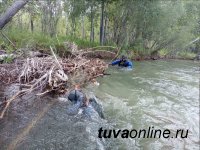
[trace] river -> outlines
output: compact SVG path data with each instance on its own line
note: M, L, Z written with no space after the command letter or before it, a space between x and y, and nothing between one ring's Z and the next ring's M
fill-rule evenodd
M151 61L135 62L133 71L122 70L113 66L106 71L112 75L97 79L100 84L97 88L90 84L85 90L89 96L96 95L103 106L106 120L87 120L80 115L70 116L65 113L69 103L53 97L39 98L32 96L27 96L16 101L6 114L5 118L0 121L0 149L4 150L7 149L29 150L42 149L71 149L87 149L91 150L96 149L102 150L106 149L133 150L156 150L161 149L165 150L190 149L199 149L199 75L200 71L198 62L178 60L171 60L167 61ZM173 133L178 129L188 130L188 134L187 138L122 138L98 138L98 132L99 128L121 130L125 129L132 130L147 129L152 126L157 129L163 130L168 129ZM16 89L6 89L5 95L11 91Z

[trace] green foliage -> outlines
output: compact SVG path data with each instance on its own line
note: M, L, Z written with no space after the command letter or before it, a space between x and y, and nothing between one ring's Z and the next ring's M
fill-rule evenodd
M91 47L95 47L99 45L99 43L97 42L91 42L87 40L81 38L66 36L68 37L64 36L66 37L62 37L63 40L64 38L68 40L67 41L73 42L77 44L80 49L88 48Z
M74 42L78 45L80 49L90 47L95 47L99 45L99 37L100 33L104 35L104 45L117 46L122 48L123 52L127 53L131 50L131 55L137 56L149 56L153 53L157 54L163 57L169 54L174 54L178 51L181 56L187 56L184 51L190 42L200 36L200 1L192 0L188 1L184 0L169 1L157 0L94 0L67 0L61 1L49 0L47 1L35 1L26 6L26 9L21 10L5 30L6 33L11 40L15 44L17 48L24 47L29 47L33 49L49 49L49 45L54 45L59 51L64 51L65 49L63 42L67 41ZM9 42L0 38L0 46L13 51L13 49ZM7 1L3 0L0 4L0 12L4 12L6 7L13 1L11 0ZM103 3L105 7L103 13L104 31L100 30L100 26L102 9ZM200 46L199 41L193 44L194 52L198 53L200 50Z
M158 53L158 54L161 58L167 56L169 54L169 50L165 49L161 49Z
M34 32L34 33L22 31L17 29L12 29L11 32L7 32L6 34L9 38L12 41L16 44L16 48L20 48L24 47L32 49L44 49L48 50L50 46L55 46L56 49L61 51L65 50L64 43L65 41L73 42L78 45L79 48L81 49L91 47L95 47L99 45L97 42L90 42L87 40L82 39L74 37L66 36L58 36L58 38L49 36L50 35L45 35L42 33L38 33ZM4 45L4 50L5 48L7 52L12 52L14 49L10 43L5 40L2 39L1 44L2 42L1 47Z
M178 52L178 56L181 58L188 59L194 59L196 56L196 54L191 52L185 51L180 51L182 52Z
M12 56L8 56L10 57L4 57L3 62L4 63L12 63L14 59Z

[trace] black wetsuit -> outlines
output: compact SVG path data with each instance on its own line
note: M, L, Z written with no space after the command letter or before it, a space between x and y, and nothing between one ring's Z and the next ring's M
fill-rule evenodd
M104 118L103 109L101 105L97 102L95 98L90 98L89 100L89 104L88 106L84 106L83 99L84 101L85 95L79 90L73 90L69 93L68 98L73 104L72 107L71 107L67 110L68 114L77 114L80 107L81 108L83 109L83 113L87 116L91 116L91 115L95 114L96 111L100 117L103 118Z

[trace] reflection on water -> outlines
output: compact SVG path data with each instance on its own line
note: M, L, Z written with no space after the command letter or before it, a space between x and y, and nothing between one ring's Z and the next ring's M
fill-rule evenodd
M62 101L52 97L38 98L32 95L23 97L23 103L18 100L14 103L6 115L6 118L0 121L0 149L51 149L97 149L101 150L106 149L153 149L199 149L199 71L198 64L190 61L169 61L136 62L134 70L130 71L120 70L116 68L112 68L107 71L112 75L99 79L100 86L96 88L89 86L85 89L90 95L95 94L100 99L105 111L106 120L88 120L80 115L72 116L68 116L66 112L68 105L67 101ZM98 129L101 127L108 129L148 129L149 125L162 130L169 129L174 133L178 129L189 129L189 134L187 139L162 139L124 139L120 138L102 139L98 139Z

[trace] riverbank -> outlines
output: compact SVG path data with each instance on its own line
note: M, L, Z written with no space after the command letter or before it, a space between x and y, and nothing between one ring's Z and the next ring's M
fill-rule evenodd
M76 44L68 42L65 42L65 46L68 47L68 50L64 49L62 52L58 50L56 50L59 56L61 56L63 58L67 58L71 56L74 50L78 52L79 51L85 54L83 55L89 58L97 58L105 60L113 60L120 57L122 55L124 55L128 57L128 59L135 61L139 61L158 60L190 60L199 61L200 59L200 55L192 53L185 53L181 55L173 55L175 56L169 55L164 55L166 56L158 55L152 55L154 56L146 55L134 55L127 54L127 55L123 53L118 53L118 49L114 48L116 47L107 46L101 47L102 46L92 48L80 49L78 51L78 47ZM43 49L33 50L26 48L22 48L17 50L12 53L10 53L5 50L0 50L0 63L12 63L14 60L27 58L30 57L30 58L35 57L45 57L51 55L50 53L50 49ZM103 50L103 48L110 48L113 50Z
M153 60L151 61L158 60L184 60L199 61L200 59L199 57L198 59L199 56L192 57L188 57L174 56L170 56L158 57L160 56L154 57L147 56L143 57L144 56L140 57L139 57L131 59L131 60L138 61L146 61Z
M122 54L128 56L129 59L136 61L148 60L169 59L177 59L192 60L200 56L195 53L189 50L179 50L177 53L169 49L165 49L155 50L140 48L137 45L132 47L120 47L112 43L108 43L103 46L100 45L98 41L91 42L87 39L85 39L64 35L66 36L57 35L53 37L37 32L36 33L26 32L22 30L16 29L11 29L10 31L5 33L8 39L2 38L0 40L0 56L3 50L4 51L9 54L13 53L28 53L28 51L39 52L47 54L51 54L50 46L54 47L55 53L62 57L66 57L71 54L74 49L90 51L108 51L111 53L115 54L114 56L107 53L106 54L101 52L90 56L93 57L97 57L103 59L113 59L116 55L120 55ZM10 59L6 59L7 62L11 61Z

